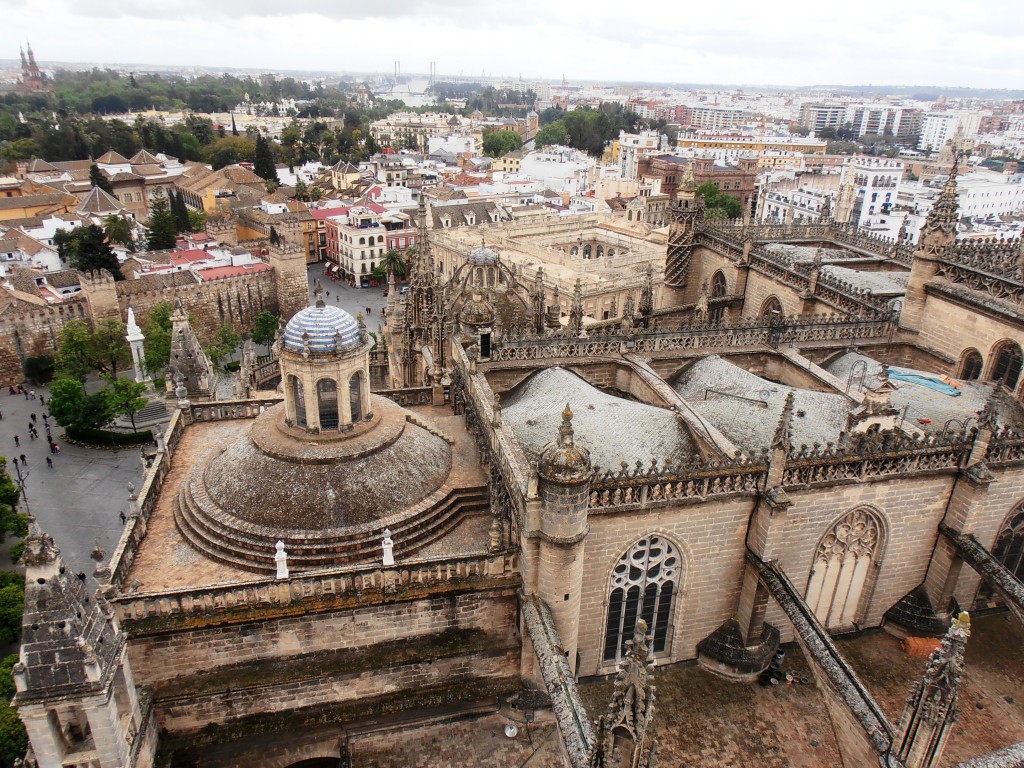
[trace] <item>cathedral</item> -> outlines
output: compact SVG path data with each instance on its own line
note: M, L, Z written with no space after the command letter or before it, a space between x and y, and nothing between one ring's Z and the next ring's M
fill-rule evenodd
M58 543L33 524L26 546L26 612L15 699L39 767L521 765L482 737L480 724L505 716L503 740L528 723L550 723L544 766L651 768L660 764L659 674L684 661L729 684L742 687L770 672L790 643L804 655L844 766L938 767L960 713L958 698L974 611L998 608L1024 620L1024 352L1024 252L1018 240L957 240L956 168L916 242L876 237L824 215L816 223L755 225L706 219L692 176L679 184L661 263L632 264L624 301L607 318L588 311L587 259L608 259L607 231L580 232L587 251L558 250L557 264L575 263L579 276L568 287L538 263L531 275L501 254L499 225L459 260L437 264L421 203L419 245L406 294L390 291L387 332L376 343L360 319L315 299L289 319L276 342L280 389L232 401L194 400L185 384L116 550L96 571L96 593L63 566ZM900 718L885 714L835 640L879 628L900 639L932 638L931 654ZM1024 745L1006 742L965 765L1020 766ZM612 695L597 708L580 693L583 682L612 677ZM467 735L452 758L440 733Z

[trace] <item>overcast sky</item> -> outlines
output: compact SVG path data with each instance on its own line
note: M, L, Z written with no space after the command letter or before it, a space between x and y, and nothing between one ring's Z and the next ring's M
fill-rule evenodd
M1018 0L902 0L892 3L834 3L827 0L737 0L725 2L598 0L526 0L207 0L0 0L0 58L14 58L20 41L30 40L39 60L243 67L273 70L392 71L397 58L404 72L425 72L434 60L440 74L540 77L590 81L617 80L797 85L828 84L887 84L1024 88L1024 30Z

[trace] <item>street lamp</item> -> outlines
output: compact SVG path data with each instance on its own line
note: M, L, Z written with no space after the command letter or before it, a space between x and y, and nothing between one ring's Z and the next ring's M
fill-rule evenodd
M16 470L17 480L17 485L21 491L24 500L26 513L30 513L29 503L27 497L25 482L30 473L26 462L22 465L17 458L13 458L12 461Z

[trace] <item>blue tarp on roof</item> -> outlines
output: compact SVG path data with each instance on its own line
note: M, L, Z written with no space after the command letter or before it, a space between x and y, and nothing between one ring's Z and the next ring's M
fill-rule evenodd
M889 380L905 381L926 387L940 393L955 397L961 396L961 391L945 383L938 379L930 377L910 371L906 371L895 368L889 368Z

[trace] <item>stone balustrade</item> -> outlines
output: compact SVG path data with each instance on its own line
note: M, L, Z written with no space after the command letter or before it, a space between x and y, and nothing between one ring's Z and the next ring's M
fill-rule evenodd
M236 615L242 610L305 604L320 606L353 601L357 603L371 600L370 595L387 595L389 600L400 598L404 593L429 595L430 589L472 580L494 580L497 587L504 581L517 583L517 559L513 553L498 553L422 559L387 567L371 565L327 569L293 575L287 580L264 577L233 583L147 593L115 593L109 598L120 624L145 631L147 623L164 629L180 621L195 624L204 616L213 622L222 611Z

